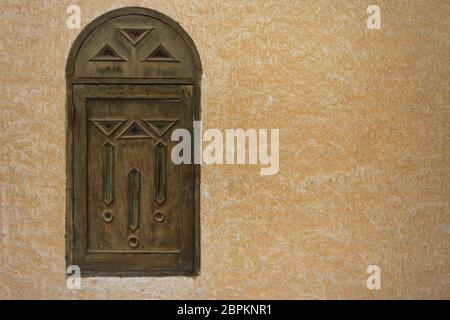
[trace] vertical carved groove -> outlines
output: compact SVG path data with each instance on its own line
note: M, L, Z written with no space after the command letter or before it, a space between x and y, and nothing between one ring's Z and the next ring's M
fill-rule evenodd
M161 204L165 201L166 177L166 166L165 168L166 163L165 159L166 155L166 146L161 142L157 142L155 149L155 198L157 202Z
M140 192L140 174L135 168L129 172L128 176L129 188L129 227L132 231L136 231L139 226L139 214Z
M114 168L114 163L113 146L108 142L106 142L103 147L103 200L108 206L113 201L114 181L113 182Z

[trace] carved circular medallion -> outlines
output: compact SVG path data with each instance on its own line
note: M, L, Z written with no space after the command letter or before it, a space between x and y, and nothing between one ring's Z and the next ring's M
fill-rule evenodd
M112 221L114 217L112 212L110 211L104 211L102 215L105 222L109 222L108 223Z
M135 248L139 245L139 241L137 237L133 235L131 235L128 239L129 246L133 248Z
M154 213L154 220L159 223L160 223L164 222L165 218L165 215L161 212L158 211Z

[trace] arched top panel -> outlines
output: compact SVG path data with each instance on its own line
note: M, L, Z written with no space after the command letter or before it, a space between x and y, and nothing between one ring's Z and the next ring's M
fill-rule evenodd
M70 52L66 70L67 79L124 79L173 79L186 78L199 79L201 75L201 64L198 52L192 40L179 24L165 15L150 9L135 7L126 7L109 12L99 17L89 24L80 34L75 41Z

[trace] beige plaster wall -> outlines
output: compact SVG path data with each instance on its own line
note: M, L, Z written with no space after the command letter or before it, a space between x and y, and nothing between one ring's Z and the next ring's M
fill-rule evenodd
M450 5L448 1L364 1L236 1L203 0L199 1L16 1L0 0L1 219L0 298L296 298L450 298L449 227L450 201L450 155L449 56ZM202 113L204 128L280 128L280 172L274 176L260 177L258 166L203 166L201 188L202 266L199 278L83 278L82 290L67 290L65 284L65 87L64 68L69 48L80 31L66 29L67 5L77 3L82 9L82 27L101 14L121 6L138 5L158 10L177 20L193 38L199 50L204 67ZM382 29L374 32L366 28L366 7L373 2L381 6ZM366 288L366 267L377 264L382 272L382 290L371 291Z

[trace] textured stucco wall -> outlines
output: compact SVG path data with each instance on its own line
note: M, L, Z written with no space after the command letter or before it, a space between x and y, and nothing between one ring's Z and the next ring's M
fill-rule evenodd
M1 231L0 298L401 298L450 298L449 232L450 196L450 156L449 57L450 3L438 0L404 1L218 1L17 1L0 0L0 7L1 207ZM261 177L258 166L203 166L201 191L202 263L201 276L194 278L83 278L83 289L70 291L65 287L65 109L65 88L64 69L69 49L79 31L66 29L66 6L77 3L82 9L82 27L102 13L124 6L137 5L161 11L178 21L192 37L198 47L204 67L202 113L204 128L280 128L280 171L276 176ZM373 31L366 29L366 7L373 2L381 6L383 30ZM383 287L378 292L366 289L366 269L371 263L381 267Z

